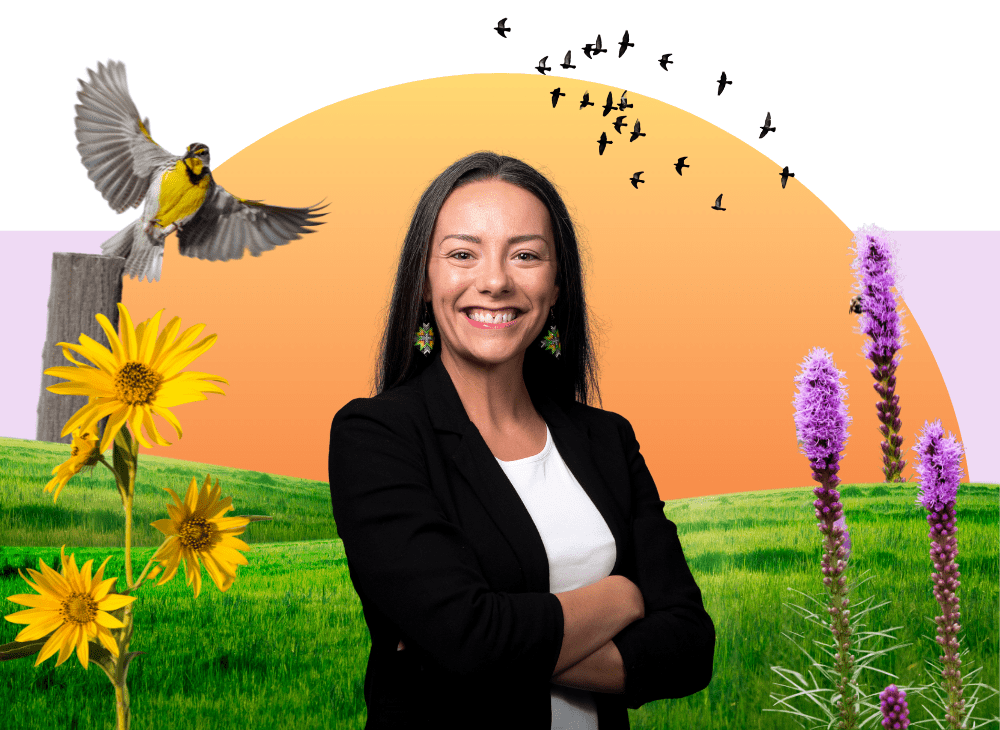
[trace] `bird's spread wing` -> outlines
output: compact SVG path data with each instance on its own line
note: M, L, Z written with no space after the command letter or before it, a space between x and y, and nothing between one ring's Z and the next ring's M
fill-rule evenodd
M79 143L77 147L90 178L113 209L120 213L129 207L138 206L147 192L153 172L180 159L156 144L149 135L149 119L142 120L128 92L124 63L109 61L107 67L99 62L97 73L89 69L90 83L80 80L82 88L77 94L81 104L76 105L76 136Z
M178 234L180 254L210 260L242 259L245 248L255 257L280 245L284 245L311 231L311 227L324 223L314 219L326 214L316 212L325 206L298 208L274 206L235 197L214 183L207 194L206 199L192 220L181 228Z

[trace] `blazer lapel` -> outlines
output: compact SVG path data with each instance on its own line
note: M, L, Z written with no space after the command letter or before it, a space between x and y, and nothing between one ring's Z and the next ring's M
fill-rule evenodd
M451 455L456 467L507 540L520 563L526 582L525 591L544 592L549 591L549 566L541 536L517 492L496 460L474 423L470 420L447 370L439 356L419 375L432 425L436 431L451 433L453 438L442 442L455 445ZM547 394L532 399L535 406L547 424L560 455L604 518L616 542L618 556L612 574L618 573L624 547L625 518L618 510L592 455L595 445L591 443L589 428L585 422L572 420Z

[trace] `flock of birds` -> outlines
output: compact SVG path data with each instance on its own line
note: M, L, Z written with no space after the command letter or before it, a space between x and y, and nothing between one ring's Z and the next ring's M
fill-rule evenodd
M609 91L602 111L605 118L612 110L625 111L634 106L627 102L626 91L622 92L619 102L615 104L613 100L613 93ZM582 49L589 60L609 51L603 47L601 35L597 34L596 42L586 44ZM622 57L628 48L635 46L629 39L629 32L626 30L619 44L618 58ZM758 139L761 139L769 132L776 132L776 127L771 126L771 115L768 111ZM613 140L608 139L607 133L602 131L600 139L597 140L599 155L603 155L607 145L613 144ZM633 126L629 140L633 142L646 135L641 129L638 117ZM733 83L722 70L720 79L715 80L718 85L717 95L721 95L726 86ZM507 18L502 18L494 29L504 39L512 29L505 25ZM546 65L548 56L543 56L535 68L542 76L553 69ZM566 96L559 86L550 92L552 107L556 107L560 97ZM568 50L561 65L562 69L576 69L572 62L572 50ZM637 171L628 179L636 190L639 184L647 182L640 177L644 171ZM626 115L616 115L616 119L612 126L619 135L625 123ZM780 174L782 189L786 187L787 179L795 176L786 165ZM658 62L665 71L669 70L667 65L675 63L670 59L671 53L664 53ZM679 158L674 166L678 174L682 176L682 169L691 166L685 163L687 156ZM580 102L579 110L594 105L587 90ZM721 206L722 194L720 194L711 209L721 211L727 210Z

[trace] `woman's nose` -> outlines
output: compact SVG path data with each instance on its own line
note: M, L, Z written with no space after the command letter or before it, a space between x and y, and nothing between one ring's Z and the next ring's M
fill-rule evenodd
M401 639L397 647L397 651L403 650L405 648L404 643Z

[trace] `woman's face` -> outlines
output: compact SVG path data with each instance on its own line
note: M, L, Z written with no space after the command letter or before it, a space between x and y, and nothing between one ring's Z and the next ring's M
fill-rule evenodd
M464 185L454 190L445 201L436 220L428 255L428 279L423 298L431 303L443 352L447 349L450 356L491 364L498 364L522 355L539 335L557 298L555 242L549 215L544 204L530 192L501 180L485 180ZM518 315L510 326L486 329L468 317L471 308L516 309Z

